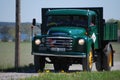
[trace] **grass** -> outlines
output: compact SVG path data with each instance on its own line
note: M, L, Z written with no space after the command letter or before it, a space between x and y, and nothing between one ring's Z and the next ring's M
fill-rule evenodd
M74 73L76 72L72 73L39 73L39 76L38 77L34 77L23 79L24 80L120 80L120 71L112 71L110 72L78 72Z
M15 49L14 51L15 47L15 43L13 42L0 42L0 69L4 69L14 67L14 58L15 56L14 57L15 53ZM29 63L33 63L33 56L31 54L31 43L29 42L21 42L20 45L20 66L28 65Z

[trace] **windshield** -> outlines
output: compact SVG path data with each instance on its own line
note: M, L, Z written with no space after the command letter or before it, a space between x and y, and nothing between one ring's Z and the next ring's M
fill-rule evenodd
M81 15L77 16L71 16L73 15L67 16L68 15L62 16L57 16L59 15L55 16L57 15L53 16L48 16L47 25L48 26L76 26L80 27L78 26L82 27L86 27L88 23L88 19L87 16L82 16L84 15L80 16Z

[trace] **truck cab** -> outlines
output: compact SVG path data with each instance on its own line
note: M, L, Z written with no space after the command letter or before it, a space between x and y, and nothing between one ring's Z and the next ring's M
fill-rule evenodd
M98 9L93 8L87 9L86 8L84 9L80 8L82 9L43 9L42 21L41 30L41 35L36 35L33 37L32 44L32 54L34 55L34 59L35 67L36 71L41 70L39 71L43 71L45 66L45 63L52 63L54 66L55 71L62 71L60 70L68 71L70 65L75 64L81 64L83 68L84 71L91 71L93 65L94 64L92 63L97 61L97 69L99 70L103 70L102 64L99 60L95 59L97 58L99 53L100 53L100 50L106 48L100 43L104 42L103 39L103 35L102 37L103 32L101 32L104 28L103 29L104 24L103 19L103 15L101 11L99 11L103 9L102 8ZM111 49L111 60L109 61L109 65L110 64L114 63L112 61L113 54ZM102 52L101 51L100 57L102 56ZM113 65L110 65L109 68ZM35 26L35 24L32 25Z

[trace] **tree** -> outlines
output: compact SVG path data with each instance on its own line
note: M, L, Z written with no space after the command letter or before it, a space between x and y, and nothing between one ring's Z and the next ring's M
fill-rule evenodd
M8 32L14 41L15 39L15 27L10 27L9 31Z
M10 27L8 26L3 26L0 30L1 35L3 36L2 39L4 41L8 41L9 37L10 39L10 34L9 33Z
M116 22L118 20L116 20L112 18L113 19L110 19L106 22Z
M120 29L120 20L118 20L111 18L113 19L110 19L106 22L113 22L111 23L117 22L118 24L118 29Z

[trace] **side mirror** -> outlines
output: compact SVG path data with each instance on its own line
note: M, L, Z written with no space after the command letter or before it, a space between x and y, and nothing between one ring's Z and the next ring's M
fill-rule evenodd
M32 22L32 25L35 26L36 26L36 19L34 18Z
M105 24L105 19L102 20L103 24L104 26Z

